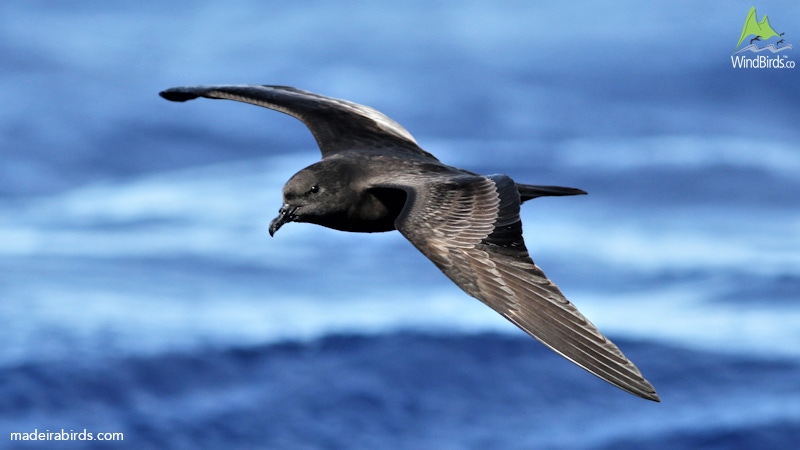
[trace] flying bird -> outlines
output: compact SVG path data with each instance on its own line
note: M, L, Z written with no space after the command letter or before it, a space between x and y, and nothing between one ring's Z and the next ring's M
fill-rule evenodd
M405 128L373 108L285 86L221 85L170 88L159 94L167 100L182 102L200 97L240 101L279 111L297 118L310 129L322 153L322 160L294 174L283 187L283 203L269 227L271 236L289 222L307 222L338 230L356 232L380 232L397 230L459 287L556 352L600 378L628 392L649 400L661 401L653 386L644 378L636 366L579 311L531 259L523 240L520 207L525 201L542 196L563 196L585 194L583 190L567 187L520 184L505 175L485 176L444 164L422 148Z
M761 40L761 36L756 35L758 36L755 37L750 40L750 44L751 44L755 41L759 41Z

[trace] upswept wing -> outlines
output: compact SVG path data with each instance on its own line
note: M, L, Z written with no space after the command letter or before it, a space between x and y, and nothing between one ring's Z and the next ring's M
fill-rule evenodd
M391 149L437 160L432 155L420 148L410 133L395 121L373 108L347 101L328 97L287 86L237 85L211 85L207 86L177 87L168 89L158 94L168 100L181 102L201 97L215 99L228 99L256 105L275 110L292 116L303 122L313 134L324 157L337 152L348 150L372 150Z
M464 291L480 300L523 330L555 351L600 378L628 392L650 400L660 401L653 387L630 360L568 301L559 289L532 261L524 244L519 214L520 196L512 179L503 175L487 177L465 175L446 179L439 179L422 184L412 183L403 188L408 194L407 203L396 224L397 229Z

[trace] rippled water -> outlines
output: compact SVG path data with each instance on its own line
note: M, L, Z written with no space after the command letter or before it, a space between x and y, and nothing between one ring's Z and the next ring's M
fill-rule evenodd
M0 428L4 433L67 429L124 432L124 443L60 442L66 448L789 448L800 438L800 229L797 85L795 73L731 69L728 59L747 8L702 7L682 1L645 14L633 1L597 10L556 5L536 8L526 4L379 6L368 4L270 7L259 2L165 5L75 2L68 7L10 1L0 9L0 97L7 106L0 117L0 369ZM293 223L270 239L266 227L278 209L283 181L319 157L313 140L301 123L280 114L230 102L166 103L155 94L172 85L218 82L288 84L371 105L397 120L442 161L481 173L507 173L521 182L581 187L589 196L538 199L523 206L526 242L535 260L594 323L618 343L656 387L664 402L656 405L625 394L556 356L453 285L397 233L349 234ZM766 7L772 26L790 31L799 8L782 1ZM701 25L707 38L687 45L684 36ZM48 443L28 442L18 448L51 448ZM624 25L636 38L616 33Z

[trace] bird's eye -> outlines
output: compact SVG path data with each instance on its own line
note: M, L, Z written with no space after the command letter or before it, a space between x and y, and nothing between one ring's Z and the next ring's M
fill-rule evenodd
M309 188L309 193L315 194L313 193L318 193L320 189L318 185L312 185L310 189Z

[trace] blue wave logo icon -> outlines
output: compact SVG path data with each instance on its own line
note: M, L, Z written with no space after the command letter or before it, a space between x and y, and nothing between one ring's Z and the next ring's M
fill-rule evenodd
M764 47L758 47L754 44L751 44L734 53L734 55L749 51L756 53L767 51L773 53L778 53L786 50L790 50L793 48L791 44L784 45L779 48L774 45L775 44L770 44Z

